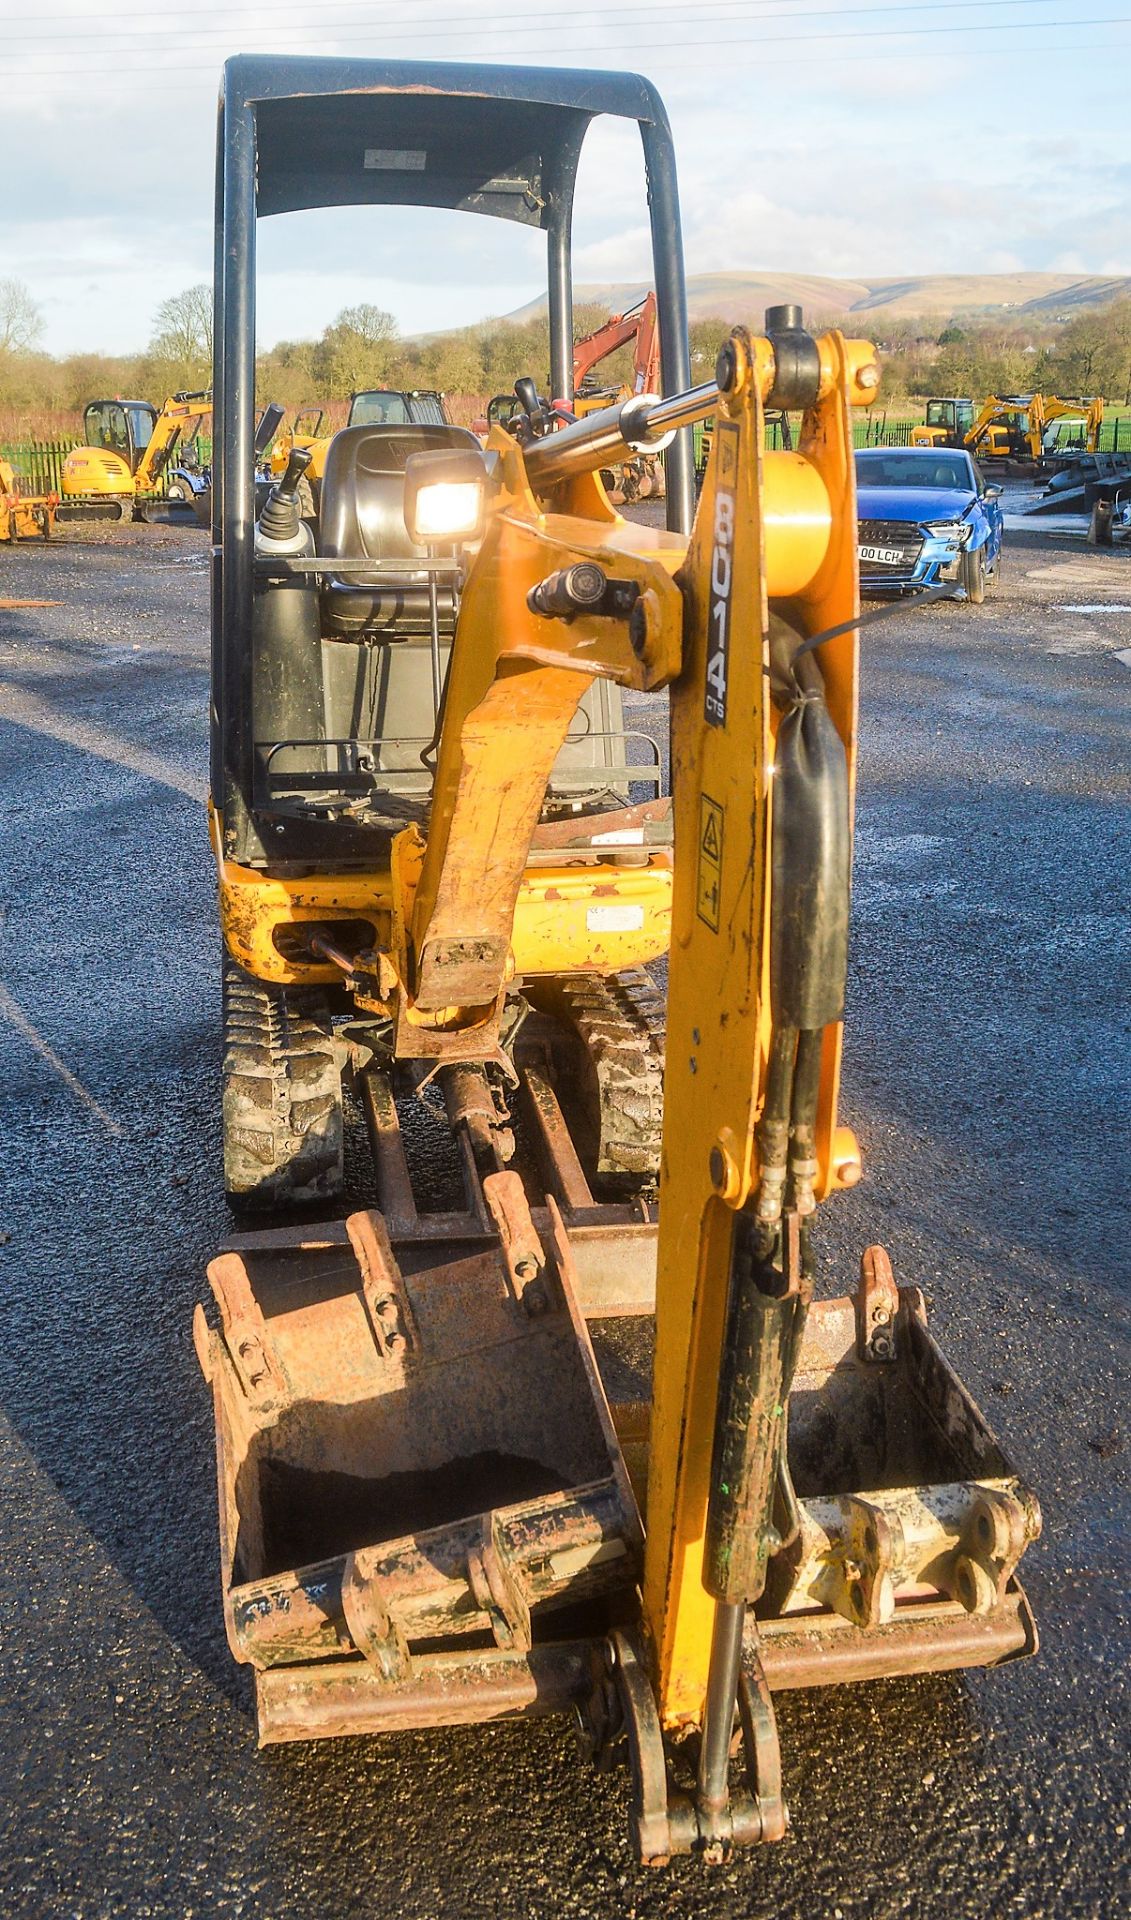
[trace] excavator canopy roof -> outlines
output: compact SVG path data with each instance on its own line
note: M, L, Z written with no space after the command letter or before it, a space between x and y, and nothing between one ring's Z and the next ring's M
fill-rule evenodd
M461 209L545 228L551 196L557 186L569 192L584 132L593 117L606 114L667 129L663 106L649 82L637 75L557 69L369 60L242 56L227 61L224 80L224 105L253 108L256 126L256 210L259 216L332 205L413 205Z
M690 387L687 315L675 155L667 114L653 86L639 75L553 68L241 54L225 63L220 98L214 258L214 434L212 507L216 720L213 730L212 792L224 796L226 824L236 817L235 793L247 819L254 814L252 739L245 668L253 598L255 483L256 226L260 216L328 207L396 205L456 209L506 219L545 231L551 393L568 400L573 391L572 213L578 162L588 125L602 115L637 125L643 150L660 336L661 390L668 396ZM669 528L690 530L694 493L690 432L681 428L666 453L666 513Z

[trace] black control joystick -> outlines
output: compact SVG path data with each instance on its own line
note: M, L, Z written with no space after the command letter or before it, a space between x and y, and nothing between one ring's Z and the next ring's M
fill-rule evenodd
M258 531L260 538L274 542L288 542L296 538L302 531L302 516L300 498L301 482L312 457L311 449L296 447L291 452L284 473L272 488L260 515Z
M512 421L511 428L519 442L542 438L571 417L555 408L552 402L543 399L538 393L535 381L529 376L521 376L514 382L514 392L524 412Z

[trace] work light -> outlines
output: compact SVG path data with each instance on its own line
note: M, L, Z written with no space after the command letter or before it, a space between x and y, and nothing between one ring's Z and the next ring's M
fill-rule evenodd
M482 532L486 487L486 467L481 453L472 447L423 452L409 456L405 469L405 524L410 537L416 545L457 543L473 540Z

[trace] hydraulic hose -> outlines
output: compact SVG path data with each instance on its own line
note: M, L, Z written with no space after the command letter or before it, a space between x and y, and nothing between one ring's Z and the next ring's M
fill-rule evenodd
M772 1030L764 1104L759 1126L760 1182L757 1197L735 1218L704 1545L704 1584L717 1603L697 1788L697 1804L707 1819L727 1801L727 1770L746 1606L764 1590L768 1561L784 1540L774 1524L775 1505L789 1527L796 1507L784 1459L788 1402L810 1293L803 1221L815 1206L816 1120L825 1029L843 1015L850 885L848 780L846 752L828 713L821 670L812 653L798 653L800 636L775 617L771 631L771 688L783 712L777 736L771 830L770 991Z

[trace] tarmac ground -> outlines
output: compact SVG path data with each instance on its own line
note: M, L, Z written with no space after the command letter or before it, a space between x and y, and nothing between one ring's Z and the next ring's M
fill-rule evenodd
M899 1278L926 1290L935 1331L1041 1499L1046 1529L1023 1569L1043 1639L1039 1657L984 1674L942 1675L780 1697L778 1713L792 1823L787 1841L712 1871L685 1860L658 1874L636 1869L627 1839L625 1778L587 1771L563 1722L516 1724L257 1750L249 1690L224 1641L217 1579L212 1418L189 1332L207 1261L228 1225L220 1179L218 934L204 816L208 655L205 538L194 531L136 527L112 537L0 548L0 1081L4 1094L0 1193L0 1913L32 1920L166 1917L527 1916L774 1920L1112 1920L1130 1905L1131 1541L1126 1121L1129 1108L1127 857L1131 551L1098 552L1063 534L1013 532L987 604L904 607L864 632L855 903L842 1115L862 1138L866 1180L821 1213L825 1277L843 1289L869 1241L887 1244ZM635 704L631 719L662 730L662 709Z

